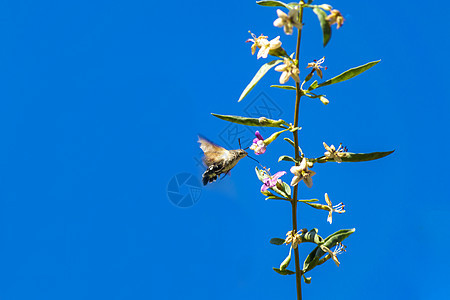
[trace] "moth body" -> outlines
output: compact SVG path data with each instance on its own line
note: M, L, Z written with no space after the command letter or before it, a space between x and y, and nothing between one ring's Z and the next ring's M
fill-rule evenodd
M210 182L214 182L222 174L226 174L237 164L239 160L248 155L246 151L241 149L233 150L226 150L225 148L221 147L202 137L199 137L200 148L204 151L204 156L203 161L208 169L203 173L202 177L202 181L204 185Z

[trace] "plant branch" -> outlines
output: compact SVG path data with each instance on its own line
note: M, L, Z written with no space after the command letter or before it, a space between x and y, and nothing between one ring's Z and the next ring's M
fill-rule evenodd
M300 268L300 262L299 251L298 247L294 249L295 263L296 284L297 290L297 299L300 300L302 299L301 285L301 278L302 274ZM297 206L298 188L298 184L294 187L292 203L292 213L293 229L295 233L298 231L297 226ZM295 106L294 127L298 127L299 117L299 113L300 99L302 95L300 85L297 81L296 84L296 101ZM293 133L296 164L298 167L300 157L298 149L299 145L298 140L298 131L294 131ZM301 27L298 31L297 43L296 50L296 54L297 66L298 68L299 55L301 39L302 31ZM299 21L302 24L303 13L302 1L300 2Z

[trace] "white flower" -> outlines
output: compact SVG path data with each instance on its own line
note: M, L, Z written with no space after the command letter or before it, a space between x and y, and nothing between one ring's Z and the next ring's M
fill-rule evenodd
M312 179L311 177L315 175L316 174L314 171L308 170L306 157L305 159L304 157L303 159L299 166L295 166L291 167L290 171L295 175L292 180L291 182L291 186L293 186L297 185L299 181L303 180L308 187L311 188L313 184Z
M325 193L325 200L327 204L326 208L329 212L327 220L331 225L332 223L332 214L333 212L340 213L345 213L344 207L346 206L341 202L338 204L333 206L331 202L327 193Z
M332 258L336 265L339 267L340 263L338 259L337 260L337 255L341 254L341 253L346 251L346 246L345 246L341 243L337 243L336 245L336 249L333 251L332 251L328 248L326 246L322 245L320 247L323 251L328 253L328 254L325 258L325 260L328 260L330 258Z
M281 84L285 84L289 79L291 76L296 82L300 82L299 74L300 72L296 65L289 59L288 58L284 58L284 62L283 64L276 67L275 66L275 71L282 72L279 81Z
M294 26L300 29L302 25L299 21L299 11L294 9L290 10L288 14L279 9L277 11L278 18L273 23L275 27L284 27L284 32L290 36L293 32L293 28Z
M252 33L251 34L253 38L246 41L249 42L253 42L253 44L251 48L253 56L256 51L256 47L257 48L261 49L258 51L257 57L258 59L262 57L266 59L268 55L270 50L274 50L280 47L281 47L282 44L280 40L280 36L277 37L269 41L267 36L262 35L259 37L255 37L257 36Z
M258 60L260 57L267 58L268 55L270 50L274 50L280 47L282 43L279 41L280 37L281 36L277 36L277 37L271 40L270 42L266 39L261 40L261 47L257 55Z
M326 157L332 159L337 162L340 163L342 162L342 158L341 158L347 150L344 146L343 148L341 143L337 150L334 145L328 146L324 141L323 144L326 150L327 150L324 154Z

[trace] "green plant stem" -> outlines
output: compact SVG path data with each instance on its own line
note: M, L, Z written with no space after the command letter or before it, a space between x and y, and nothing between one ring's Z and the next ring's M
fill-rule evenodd
M301 285L302 275L300 268L300 262L299 251L298 247L294 249L295 263L296 284L297 292L297 299L300 300L302 299ZM297 206L298 188L298 184L294 187L292 203L292 211L293 231L296 232L298 231L297 226ZM298 127L299 117L299 113L300 99L302 95L300 85L297 81L296 84L296 101L295 106L294 127ZM297 167L299 164L299 159L300 157L298 149L299 145L298 140L298 131L293 131L295 157ZM298 32L296 51L296 58L298 62L299 56L302 30L301 27ZM302 0L300 3L299 21L302 23L303 13L303 7L301 6Z

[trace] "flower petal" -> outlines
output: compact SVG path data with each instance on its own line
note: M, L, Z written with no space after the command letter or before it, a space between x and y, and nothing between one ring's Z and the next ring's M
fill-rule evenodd
M276 180L282 176L286 174L286 172L284 171L280 171L278 172L271 177Z
M279 9L276 10L278 11L276 11L279 18L287 18L288 16L286 13Z
M255 134L255 135L258 139L259 140L264 140L264 139L260 133L258 132L260 131L256 131Z
M327 193L325 193L325 200L328 205L328 206L332 207L332 202L331 202Z
M284 84L288 81L290 77L290 73L286 71L284 71L281 75L279 80L280 84Z
M305 176L304 175L303 180L309 189L310 188L311 188L313 184L312 178L309 176Z
M300 175L302 170L300 166L293 166L290 168L290 172L295 175L298 176Z
M297 175L293 177L290 185L293 186L297 185L300 180L301 182L302 176L297 176Z

